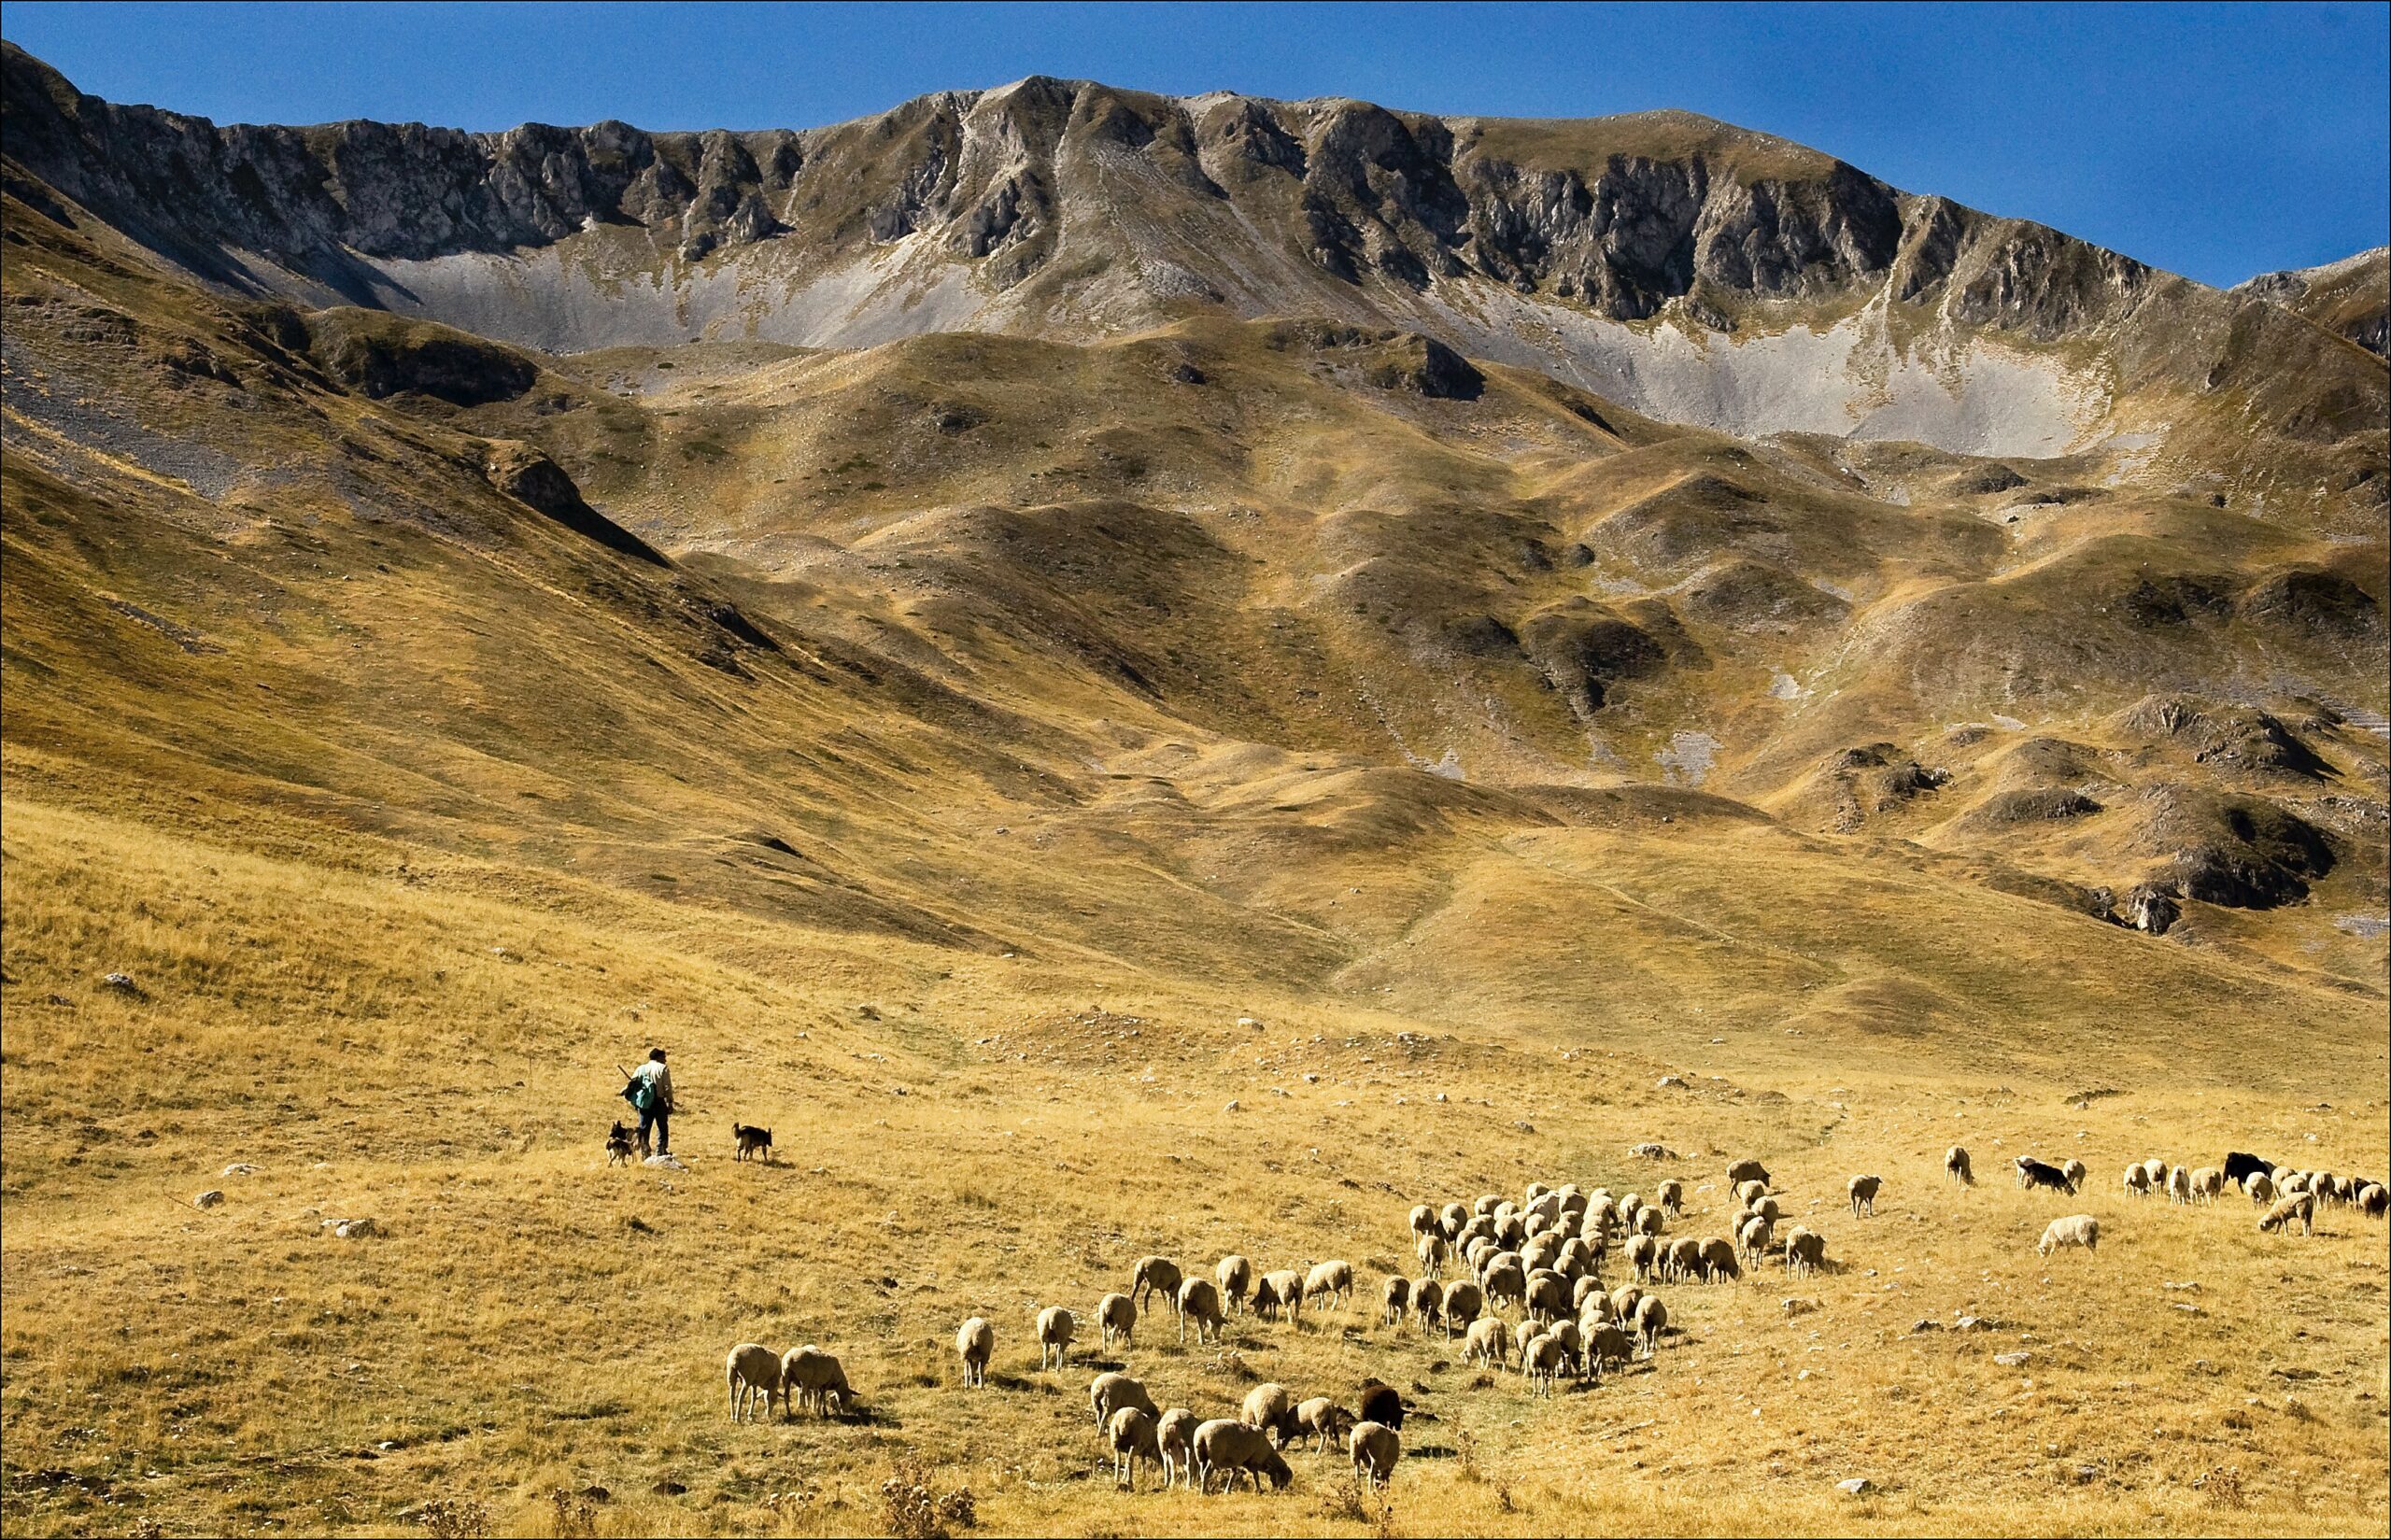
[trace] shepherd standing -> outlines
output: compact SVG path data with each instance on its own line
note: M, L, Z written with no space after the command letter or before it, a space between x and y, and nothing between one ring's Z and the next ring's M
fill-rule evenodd
M647 1061L630 1073L622 1095L640 1114L638 1142L644 1153L648 1148L653 1128L656 1154L670 1154L669 1120L673 1108L672 1084L663 1048L652 1049Z

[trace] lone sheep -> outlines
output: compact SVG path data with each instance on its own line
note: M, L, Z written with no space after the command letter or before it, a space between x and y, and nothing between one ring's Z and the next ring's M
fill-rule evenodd
M2078 1247L2096 1252L2101 1231L2099 1222L2093 1215L2078 1214L2054 1219L2046 1228L2037 1247L2038 1254L2047 1257L2055 1250L2066 1247Z
M1949 1179L1961 1186L1972 1186L1974 1180L1969 1154L1963 1147L1955 1145L1947 1149L1945 1160L1945 1168Z
M961 1324L956 1335L956 1349L964 1366L964 1381L967 1386L982 1387L985 1385L986 1368L994 1350L995 1334L992 1322L975 1315Z
M1882 1185L1882 1177L1875 1175L1855 1175L1848 1180L1847 1192L1851 1211L1856 1216L1865 1213L1873 1216L1874 1204Z

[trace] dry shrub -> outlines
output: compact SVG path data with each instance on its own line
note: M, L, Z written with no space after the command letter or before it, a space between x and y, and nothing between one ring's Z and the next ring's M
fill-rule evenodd
M2246 1507L2246 1496L2238 1466L2220 1466L2208 1470L2189 1483L2193 1489L2202 1491L2211 1506L2237 1509Z
M939 1493L931 1485L928 1467L915 1459L898 1463L882 1485L884 1531L898 1540L947 1540L955 1531L969 1529L976 1525L976 1499L968 1486Z
M1361 1483L1356 1477L1324 1484L1321 1491L1318 1507L1323 1518L1332 1522L1363 1523L1371 1518Z
M587 1496L559 1487L551 1490L549 1496L554 1514L553 1524L558 1540L590 1540L595 1535L598 1512L596 1504Z
M420 1509L419 1519L434 1540L478 1540L490 1534L490 1521L487 1508L483 1504L470 1499L443 1497L431 1500Z

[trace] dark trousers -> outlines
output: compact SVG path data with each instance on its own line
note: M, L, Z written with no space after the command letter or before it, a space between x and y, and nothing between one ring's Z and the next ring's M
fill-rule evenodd
M659 1107L654 1107L642 1112L638 1137L643 1149L648 1145L651 1126L654 1130L656 1153L669 1154L669 1111Z

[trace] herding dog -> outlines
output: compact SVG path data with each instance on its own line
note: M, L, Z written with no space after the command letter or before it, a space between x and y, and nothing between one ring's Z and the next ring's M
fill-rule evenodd
M610 1166L629 1164L633 1146L630 1131L621 1122L615 1122L611 1126L606 1144Z
M734 1122L735 1161L759 1157L769 1163L771 1159L772 1135L771 1129L742 1124Z

